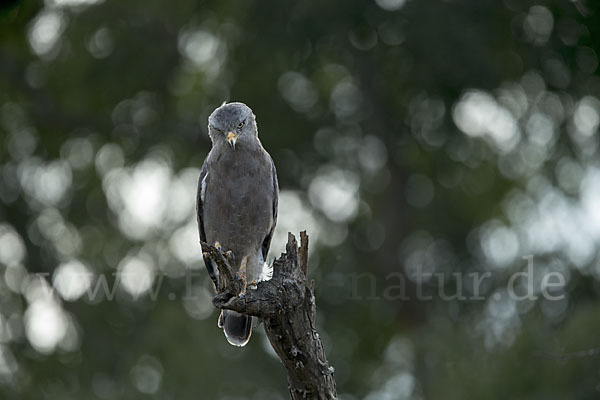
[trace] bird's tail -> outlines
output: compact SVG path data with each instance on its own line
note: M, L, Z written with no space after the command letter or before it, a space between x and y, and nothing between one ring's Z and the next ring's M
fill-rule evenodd
M223 328L225 336L229 343L235 346L242 347L248 343L252 332L252 317L229 310L222 310L219 318L218 327Z

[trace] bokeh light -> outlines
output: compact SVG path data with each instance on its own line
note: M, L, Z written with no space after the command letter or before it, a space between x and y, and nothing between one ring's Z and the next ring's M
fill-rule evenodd
M257 115L260 140L276 163L280 188L278 220L267 262L283 253L289 232L307 231L310 237L309 280L315 281L317 331L323 340L341 399L518 398L595 398L598 389L596 360L600 279L600 41L596 5L591 1L475 2L384 0L314 4L216 2L136 5L95 0L48 0L41 2L14 1L0 8L4 34L0 43L0 399L48 398L281 399L290 397L280 363L258 321L250 344L241 351L228 345L217 325L218 312L211 303L215 291L203 265L196 218L197 183L203 161L211 147L207 132L207 116L224 101L244 101Z

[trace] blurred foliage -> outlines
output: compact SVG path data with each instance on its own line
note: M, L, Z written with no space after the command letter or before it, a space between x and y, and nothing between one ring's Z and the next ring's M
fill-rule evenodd
M210 145L206 132L207 115L225 100L247 102L257 115L261 140L276 162L282 191L277 236L271 248L271 258L283 251L286 232L307 229L311 239L310 275L316 280L319 325L342 399L590 399L599 397L598 356L563 355L598 347L600 271L600 79L597 74L600 39L599 3L595 0L495 1L490 0L267 1L145 1L48 0L3 2L0 11L0 308L0 399L276 399L287 398L285 374L259 327L247 348L229 347L218 327L197 240L194 204L198 171ZM527 270L527 256L532 256L537 300L515 300L506 294L511 274ZM446 299L439 293L474 295L466 276L488 272L490 278L480 287L482 299ZM555 272L562 275L566 286L550 293L561 300L541 297L542 276ZM115 293L87 295L104 282ZM418 270L440 274L429 280L414 274Z

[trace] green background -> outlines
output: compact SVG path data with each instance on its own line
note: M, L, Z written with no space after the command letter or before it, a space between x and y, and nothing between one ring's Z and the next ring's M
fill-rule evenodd
M309 274L316 281L317 320L341 399L594 399L599 397L600 263L600 79L597 74L600 37L598 1L437 0L318 1L120 1L51 0L3 2L0 17L0 399L287 399L286 377L260 326L245 349L230 347L216 325L218 313L211 306L211 288L200 257L193 204L200 165L210 148L206 127L208 114L224 101L245 101L257 115L261 141L277 164L281 194L278 233L271 247L271 259L283 251L286 233L307 229L311 239ZM511 275L526 270L530 255L535 300L515 300L507 290ZM564 278L564 288L549 288L556 301L542 296L543 277L553 272ZM83 291L103 281L116 288L112 300L104 292L90 297ZM467 274L482 277L481 299L475 299ZM433 279L414 277L418 270L436 274ZM524 279L517 279L517 293L524 293Z

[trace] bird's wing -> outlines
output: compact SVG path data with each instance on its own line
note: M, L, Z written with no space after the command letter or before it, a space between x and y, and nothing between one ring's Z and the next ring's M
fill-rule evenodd
M196 207L199 233L200 239L202 242L206 242L206 236L203 219L203 201L207 183L208 175L207 161L204 161L198 183ZM203 256L204 262L208 273L216 288L218 288L218 273L215 268L214 264L210 260Z
M273 185L273 200L272 204L273 220L272 225L267 235L264 239L262 245L262 250L263 260L266 261L266 259L276 225L277 220L278 208L278 202L279 190L276 170L275 165L270 155L269 158L271 165Z

